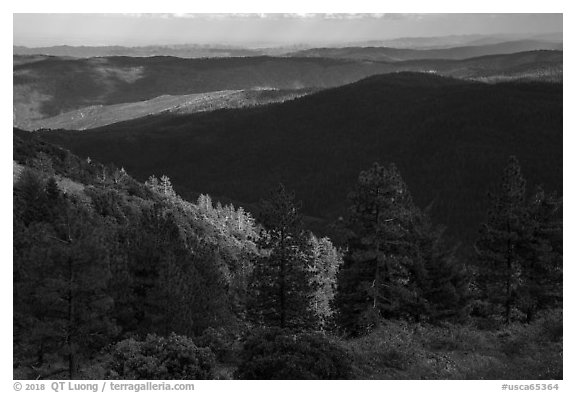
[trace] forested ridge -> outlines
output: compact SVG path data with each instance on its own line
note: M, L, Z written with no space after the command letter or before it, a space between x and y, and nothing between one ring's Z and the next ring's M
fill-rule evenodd
M14 378L209 379L393 379L562 379L562 199L550 189L532 186L522 172L522 160L511 155L491 180L489 204L476 230L473 255L463 258L455 244L412 194L400 167L389 160L365 165L356 175L340 216L332 225L340 241L313 235L304 224L299 194L279 182L261 195L257 217L237 206L214 203L207 193L191 202L179 196L166 173L151 173L140 183L125 168L102 164L87 156L79 157L32 134L14 129L14 161L24 168L14 175Z
M529 192L539 185L562 193L562 85L553 83L501 83L492 85L418 73L398 73L371 77L352 84L322 91L288 102L248 109L227 110L184 116L154 116L115 124L86 132L52 130L40 133L42 138L69 149L77 154L123 165L137 180L145 181L151 173L161 171L172 179L179 194L193 200L201 193L209 193L215 200L232 201L256 212L259 199L279 181L295 191L303 204L302 211L315 231L334 236L329 227L339 216L346 215L346 198L360 171L375 162L395 162L409 186L417 205L430 208L430 214L436 223L447 225L447 233L470 249L488 206L487 192L511 155L517 156L530 178Z

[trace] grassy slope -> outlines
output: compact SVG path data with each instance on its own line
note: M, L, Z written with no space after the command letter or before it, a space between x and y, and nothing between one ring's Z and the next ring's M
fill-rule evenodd
M181 114L188 114L226 108L236 108L266 104L274 102L280 102L308 94L307 90L275 90L265 89L263 90L231 90L176 96L166 95L143 101L122 104L90 106L73 111L64 113L50 118L24 122L18 126L25 129L32 130L43 128L58 129L69 129L82 130L100 127L119 122L162 113Z

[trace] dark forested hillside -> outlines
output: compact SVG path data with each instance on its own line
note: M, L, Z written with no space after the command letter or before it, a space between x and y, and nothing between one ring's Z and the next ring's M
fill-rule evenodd
M81 133L70 131L41 132L41 138L70 149L76 154L122 165L138 179L144 180L152 173L169 175L181 195L207 192L214 196L228 197L248 205L259 200L273 184L282 181L304 201L303 213L323 219L326 225L346 213L346 198L360 170L375 161L396 163L419 207L430 206L433 219L448 226L449 233L470 244L484 215L488 203L486 193L510 155L517 155L530 184L541 184L547 189L562 191L562 85L550 83L505 83L493 85L445 78L429 74L399 73L372 77L350 85L327 90L286 103L250 109L226 110L177 117L164 115L139 119ZM260 59L261 64L273 64L276 60ZM139 60L113 59L109 61L135 62ZM240 64L247 59L229 59ZM159 58L153 61L161 63L170 60ZM326 66L333 61L321 60Z

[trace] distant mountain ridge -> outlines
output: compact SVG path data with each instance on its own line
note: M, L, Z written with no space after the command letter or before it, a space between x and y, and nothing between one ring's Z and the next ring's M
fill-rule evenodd
M109 105L135 103L166 95L176 96L228 90L265 89L277 89L288 90L310 88L319 89L339 86L354 82L372 75L404 71L427 72L454 77L487 81L514 80L538 80L561 81L563 57L562 51L532 51L512 54L486 56L462 60L416 60L393 62L341 59L289 57L253 57L198 59L185 59L173 57L116 57L81 59L35 56L28 62L16 56L13 71L14 90L13 101L13 117L15 125L23 125L95 105Z
M563 43L529 40L523 40L521 41L505 42L487 45L443 48L441 49L401 49L389 47L354 47L332 48L318 48L299 51L291 53L288 56L299 57L317 57L343 59L363 60L395 62L397 61L438 59L457 60L490 55L497 55L538 50L563 50Z
M257 56L263 54L262 51L223 45L155 45L135 47L117 46L81 46L59 45L61 46L39 47L30 48L23 46L14 46L13 51L14 55L45 55L63 57L73 57L82 58L99 57L122 56L147 57L156 56L173 56L187 58L221 57Z
M29 47L21 45L13 45L13 55L46 55L62 57L74 57L83 58L94 57L127 56L147 57L152 56L171 56L187 58L252 56L278 56L304 49L354 47L387 47L401 49L440 49L470 46L490 45L518 41L537 41L563 44L563 32L552 33L535 35L523 34L497 34L485 35L479 34L424 37L405 37L383 40L374 40L334 44L303 43L283 45L263 44L228 45L224 44L193 44L126 46L119 45L85 46L60 45L41 47Z
M443 36L421 37L403 37L385 40L373 40L357 43L344 46L369 46L388 47L400 49L442 49L458 47L471 46L489 45L507 42L530 40L558 43L563 43L563 32L552 32L554 33L535 34L492 34L488 35L480 34L455 35Z

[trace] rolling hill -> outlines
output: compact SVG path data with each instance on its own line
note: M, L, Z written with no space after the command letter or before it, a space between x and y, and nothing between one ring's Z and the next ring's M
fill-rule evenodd
M280 181L296 191L297 197L304 201L304 213L324 220L324 228L339 216L346 214L346 196L354 184L359 172L375 161L396 163L420 207L430 206L432 218L448 225L449 234L471 245L488 204L486 193L492 185L499 182L500 173L509 155L517 155L531 188L540 183L547 189L562 192L562 84L540 82L487 84L418 73L399 73L371 77L349 85L326 90L291 101L252 108L222 110L178 116L163 114L115 124L81 133L73 131L49 131L37 133L44 139L70 149L74 153L123 166L138 179L144 180L151 174L170 176L177 191L185 196L194 196L198 191L229 198L249 206L264 196L272 185Z
M490 45L506 42L521 41L531 40L535 41L555 43L563 43L563 35L561 31L555 33L549 33L533 35L519 34L492 34L488 35L476 34L440 36L424 37L403 37L386 40L374 40L363 42L350 46L379 47L386 47L402 49L443 49L459 47Z
M398 62L387 62L343 59L252 57L233 58L187 59L168 57L117 57L78 59L50 57L44 58L36 56L27 61L21 57L16 57L13 69L14 93L13 98L13 113L14 125L25 126L34 121L97 105L111 105L141 102L166 95L177 96L226 90L328 88L351 83L372 75L403 71L429 72L466 79L480 79L485 81L525 79L538 80L562 80L562 51L533 51L504 55L494 55L462 60L414 60Z
M383 61L391 62L398 61L432 59L460 60L468 58L492 55L496 55L539 50L562 50L562 43L531 40L523 40L484 45L445 48L439 49L409 49L386 47L354 47L332 48L318 48L310 49L294 52L288 55L295 57L311 57L341 59Z

